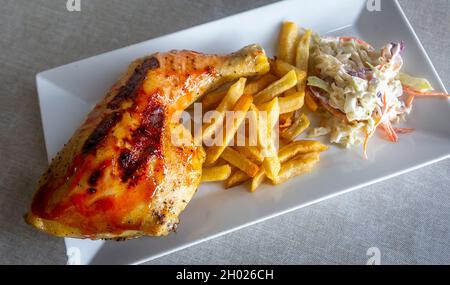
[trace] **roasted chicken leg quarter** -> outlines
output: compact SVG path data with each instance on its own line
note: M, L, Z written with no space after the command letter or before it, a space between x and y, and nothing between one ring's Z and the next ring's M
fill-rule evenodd
M200 182L204 151L190 139L190 143L180 146L173 143L170 136L170 130L177 128L179 123L170 119L174 112L184 110L206 92L226 82L242 77L261 75L269 71L269 63L261 47L253 45L229 55L207 55L190 51L175 51L154 54L137 60L131 64L127 72L111 89L103 100L97 104L69 141L53 160L45 174L41 178L25 221L43 231L57 236L98 239L123 239L144 236L163 236L175 229L179 221L179 216L191 199Z

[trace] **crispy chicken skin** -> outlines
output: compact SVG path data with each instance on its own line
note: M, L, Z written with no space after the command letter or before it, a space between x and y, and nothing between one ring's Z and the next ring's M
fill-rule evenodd
M225 82L244 76L254 76L268 72L269 64L263 50L259 46L252 45L228 56L208 55L190 51L173 51L165 53L157 53L133 62L126 73L111 89L103 100L98 103L69 141L53 160L45 174L41 178L25 221L43 231L57 236L98 239L124 239L142 236L164 236L177 227L178 217L192 197L200 182L204 153L202 148L195 145L192 138L182 146L175 145L171 139L171 131L180 125L171 119L174 112L184 110L206 92Z

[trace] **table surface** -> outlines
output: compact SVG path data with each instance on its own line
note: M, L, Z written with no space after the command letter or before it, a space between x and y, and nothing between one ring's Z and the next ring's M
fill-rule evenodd
M64 264L66 259L63 239L51 237L27 226L23 220L37 181L47 165L46 154L34 78L37 72L189 27L270 3L275 0L256 0L252 1L224 0L169 1L165 0L131 0L126 2L119 0L81 0L82 12L68 13L64 0L1 0L0 8L0 134L0 264ZM372 247L380 248L382 264L450 264L450 159L421 169L269 220L154 260L146 264L365 264L368 258L367 250ZM450 24L450 0L401 0L400 2L447 88L450 88Z

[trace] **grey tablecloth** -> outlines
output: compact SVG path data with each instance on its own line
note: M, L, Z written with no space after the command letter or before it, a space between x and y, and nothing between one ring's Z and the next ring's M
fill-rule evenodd
M69 13L66 9L66 0L0 0L0 227L0 264L64 264L66 260L63 240L45 235L24 224L22 216L26 211L37 179L47 164L34 78L37 72L76 60L114 49L272 2L273 0L243 1L239 0L155 1L133 0L82 0L82 13ZM450 161L447 160L390 180L270 220L155 260L148 264L208 264L212 263L297 264L323 263L328 264L365 264L368 258L366 252L371 247L379 247L381 254L381 262L385 264L450 264ZM450 0L401 0L401 4L434 63L446 86L450 88L450 24Z

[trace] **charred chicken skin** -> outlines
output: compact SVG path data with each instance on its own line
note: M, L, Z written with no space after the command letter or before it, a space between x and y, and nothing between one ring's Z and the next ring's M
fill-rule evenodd
M41 178L25 221L43 231L57 236L98 239L124 239L142 236L164 236L177 227L179 216L191 199L200 182L204 153L201 147L197 147L190 137L190 143L181 146L173 144L170 130L176 128L178 123L170 119L175 112L185 109L203 94L223 83L242 77L260 75L269 71L268 60L260 46L252 45L230 55L207 55L190 51L173 51L165 53L157 53L133 62L126 73L111 89L103 100L97 104L69 141L53 160L45 174Z

